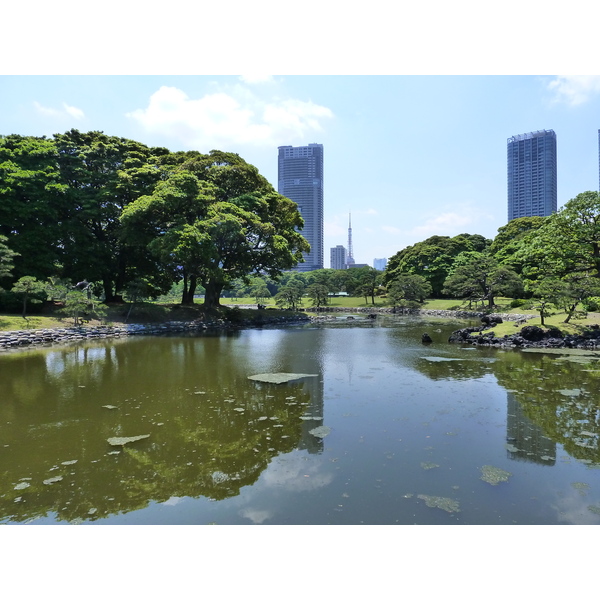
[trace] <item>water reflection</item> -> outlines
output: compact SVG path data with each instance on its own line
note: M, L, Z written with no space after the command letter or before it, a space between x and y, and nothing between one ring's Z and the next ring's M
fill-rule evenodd
M495 523L500 515L508 522L600 522L600 470L582 477L581 470L600 465L600 408L596 399L600 372L595 356L529 353L484 349L470 350L444 343L455 324L379 318L352 328L341 325L239 332L216 335L127 339L34 350L0 356L0 521L19 523L46 517L57 522L92 522L147 511L160 504L196 523L190 502L203 500L203 515L221 515L222 522L446 523L450 517L442 509L427 507L418 497L440 497L461 503L461 510L452 514L452 522ZM248 381L248 375L270 372L308 373L318 375L279 385ZM510 482L493 487L479 479L484 463L511 472ZM108 437L146 435L150 437L122 447L110 446ZM322 439L309 432L322 425L331 427L331 435ZM570 484L579 480L591 486L585 496ZM425 347L420 341L423 331L429 331L435 342ZM531 497L547 497L542 505L528 510Z

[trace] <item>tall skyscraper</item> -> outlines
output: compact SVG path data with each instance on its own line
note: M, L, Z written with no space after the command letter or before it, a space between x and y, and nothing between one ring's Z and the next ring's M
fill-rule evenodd
M338 245L330 249L330 269L346 269L346 248L342 245Z
M298 265L295 270L303 272L324 268L323 197L323 144L312 143L307 146L298 147L286 146L279 147L278 168L278 192L297 203L299 210L304 221L304 227L301 233L311 246L310 252L304 255L305 262Z
M557 210L557 159L556 136L554 130L541 130L510 137L507 141L508 204L508 220L522 217L537 216L548 216Z
M373 268L379 271L384 271L387 265L387 258L375 258L373 262Z

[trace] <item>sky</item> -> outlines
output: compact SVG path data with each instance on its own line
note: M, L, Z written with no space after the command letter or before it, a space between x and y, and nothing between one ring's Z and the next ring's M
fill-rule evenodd
M249 75L136 75L132 76L84 75L0 76L0 134L47 136L74 128L84 131L96 130L168 149L207 152L213 149L235 152L254 165L277 189L277 146L321 143L324 147L324 197L325 267L329 267L329 248L339 244L347 246L349 214L352 218L354 259L372 266L374 258L389 258L403 248L434 235L481 234L491 239L507 221L506 144L508 136L550 128L557 134L559 207L582 191L599 190L598 131L600 127L600 76L414 75L269 76Z

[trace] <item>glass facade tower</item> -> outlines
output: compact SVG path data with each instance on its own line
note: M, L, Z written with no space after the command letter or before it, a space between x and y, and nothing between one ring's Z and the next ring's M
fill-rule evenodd
M305 262L298 265L295 270L302 272L324 268L323 186L323 145L314 143L302 147L282 146L278 148L278 192L296 203L304 221L304 227L301 233L311 246L310 252L304 255Z
M556 135L553 130L542 130L534 132L508 137L507 144L508 203L508 221L516 218L534 216L548 216L557 210L557 164Z

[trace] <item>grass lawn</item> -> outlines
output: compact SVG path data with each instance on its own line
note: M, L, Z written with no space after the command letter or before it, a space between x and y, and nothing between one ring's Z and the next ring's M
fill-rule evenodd
M103 322L107 324L128 323L139 323L192 320L206 317L201 302L188 308L177 304L140 303L133 308L129 315L129 304L109 306ZM73 319L50 313L29 315L25 321L20 315L10 314L0 314L0 331L46 328L69 327L73 325ZM600 324L600 313L588 313L584 319L572 318L570 323L564 324L565 313L558 312L545 319L545 327L556 327L564 333L578 333L593 324ZM369 307L381 308L388 306L384 298L376 298L374 305L358 297L339 297L330 299L330 306L351 309ZM528 319L527 325L541 325L539 314L534 310L510 307L511 299L497 298L495 311L501 313L532 314L534 318ZM429 299L421 307L432 310L469 310L468 304L455 299ZM505 322L496 326L493 330L498 337L517 333L521 326L515 327L515 322ZM256 305L255 298L222 298L221 303L225 310L233 305ZM255 310L241 310L242 318L260 318L260 313ZM266 308L277 308L272 298L265 302ZM310 308L310 301L305 299L303 308ZM91 321L88 325L100 325L100 321ZM223 318L229 318L224 313ZM474 311L479 309L472 307Z

